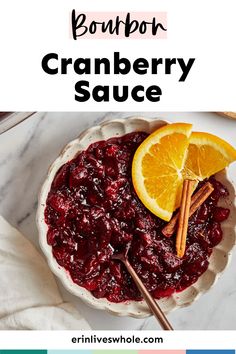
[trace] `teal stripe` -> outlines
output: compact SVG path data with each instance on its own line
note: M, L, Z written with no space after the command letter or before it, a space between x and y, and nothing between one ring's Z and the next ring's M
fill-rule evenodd
M0 350L0 354L47 354L47 350Z

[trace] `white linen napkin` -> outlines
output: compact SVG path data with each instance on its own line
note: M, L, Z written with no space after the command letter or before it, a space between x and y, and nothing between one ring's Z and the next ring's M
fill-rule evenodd
M0 216L0 330L18 329L21 330L75 330L90 329L89 325L81 316L77 310L69 303L63 302L54 278L44 259L30 242L17 230L10 225L4 218Z

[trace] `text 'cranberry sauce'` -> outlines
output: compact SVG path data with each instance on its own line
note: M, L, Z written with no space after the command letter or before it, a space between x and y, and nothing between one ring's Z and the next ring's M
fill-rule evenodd
M182 290L194 283L198 278L208 268L208 259L214 246L222 240L222 232L220 223L228 217L229 210L216 206L219 198L228 196L228 190L212 176L210 180L214 187L214 191L208 199L190 219L187 240L186 254L181 260L176 256L175 245L175 235L170 238L163 236L161 231L166 223L148 211L138 198L133 187L131 177L131 166L134 152L143 140L147 137L147 133L137 132L91 144L87 150L80 153L76 158L62 166L55 177L48 195L45 213L45 219L48 226L47 240L58 263L69 272L73 282L91 291L94 296L98 298L104 297L113 302L119 302L129 300L140 300L142 297L124 266L120 261L111 259L112 254L131 241L129 260L148 289L155 298L161 298Z

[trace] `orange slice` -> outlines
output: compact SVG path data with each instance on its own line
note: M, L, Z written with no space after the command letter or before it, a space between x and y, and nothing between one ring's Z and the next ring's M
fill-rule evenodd
M132 166L132 179L135 190L138 196L145 206L153 213L164 220L169 221L176 206L179 206L183 182L182 172L185 162L192 128L192 124L180 123L176 123L167 125L157 130L148 137L138 148L135 153Z
M230 163L236 160L236 151L230 144L218 137L214 135L208 133L198 132L193 132L190 137L187 158L183 174L185 178L201 180L205 179L227 167Z

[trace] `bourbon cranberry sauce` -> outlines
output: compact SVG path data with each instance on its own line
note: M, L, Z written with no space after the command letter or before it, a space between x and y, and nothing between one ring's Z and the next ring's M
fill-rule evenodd
M97 298L105 297L112 302L120 302L128 300L140 300L142 297L124 266L120 261L111 259L112 254L122 248L126 243L131 242L129 254L129 260L144 283L153 296L158 299L183 290L195 282L207 269L212 248L220 242L222 238L221 222L229 217L229 210L217 206L218 200L228 195L226 188L212 176L210 180L214 187L214 192L190 219L188 231L186 252L184 257L180 259L176 256L175 245L175 235L170 238L163 236L161 231L166 223L148 211L138 198L133 187L131 177L131 169L132 159L135 151L142 141L147 137L147 133L137 132L103 141L97 142L91 145L72 160L62 166L55 177L48 195L45 212L45 220L48 225L47 240L58 263L68 271L74 283L87 289Z

